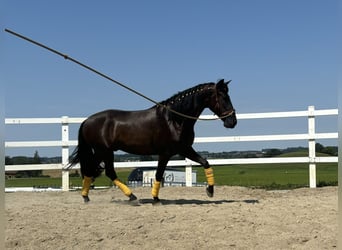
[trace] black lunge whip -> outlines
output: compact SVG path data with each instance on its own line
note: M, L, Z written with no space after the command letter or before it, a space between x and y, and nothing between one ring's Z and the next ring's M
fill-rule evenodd
M230 116L234 111L228 114L221 117L218 117L205 119L184 114L172 109L171 108L156 101L131 88L124 84L108 76L89 66L83 63L82 63L66 54L60 52L34 40L22 35L15 32L6 28L5 31L11 34L20 38L52 52L62 57L67 60L69 60L95 73L122 87L136 94L153 103L157 105L165 108L171 112L172 112L178 115L189 119L198 120L206 120L204 121L212 120L216 120L224 118Z
M69 56L47 46L15 32L8 29L5 29L5 31L13 35L32 43L38 46L48 50L58 55L63 57L64 59L69 60L93 72L105 78L134 93L144 98L157 105L161 104L152 99L129 87L104 74L93 68L80 62L77 60Z

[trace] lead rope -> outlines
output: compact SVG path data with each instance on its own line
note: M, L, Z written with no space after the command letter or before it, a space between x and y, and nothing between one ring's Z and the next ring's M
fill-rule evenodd
M5 31L11 34L20 38L52 52L62 57L66 60L69 60L89 70L122 87L157 105L158 106L162 107L173 113L188 119L209 121L214 120L223 119L230 116L234 113L234 110L228 112L222 116L218 117L208 118L201 118L184 114L172 109L171 108L152 99L135 90L120 82L110 77L91 67L69 56L47 46L15 32L8 29L5 29Z

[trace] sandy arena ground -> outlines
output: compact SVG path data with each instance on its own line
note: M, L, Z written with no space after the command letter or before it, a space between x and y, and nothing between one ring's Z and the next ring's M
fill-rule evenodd
M164 204L156 207L151 204L150 188L134 188L133 192L142 200L139 206L128 205L123 195L118 189L90 190L90 204L84 204L79 192L21 192L5 194L6 220L5 249L31 249L38 250L83 249L209 249L336 249L337 241L337 187L331 187L312 189L306 188L287 191L269 191L239 187L216 186L214 198L208 198L203 187L165 187L160 190L160 197Z

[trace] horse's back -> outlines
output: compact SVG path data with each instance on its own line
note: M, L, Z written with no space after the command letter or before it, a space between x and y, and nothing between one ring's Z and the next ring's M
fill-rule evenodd
M133 153L150 154L153 150L146 150L146 146L154 145L158 136L157 130L161 129L162 125L159 118L157 118L156 113L152 108L147 110L137 111L107 110L92 115L83 122L82 129L82 133L87 143L94 147L104 147L113 150L121 150Z
M112 109L107 109L109 110L104 110L97 113L93 114L86 119L85 121L93 121L101 119L118 118L123 117L128 115L131 111L118 110Z

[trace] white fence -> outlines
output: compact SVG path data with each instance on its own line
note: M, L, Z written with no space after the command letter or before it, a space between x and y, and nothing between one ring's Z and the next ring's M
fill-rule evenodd
M315 133L315 117L320 116L334 116L338 115L338 109L315 110L313 106L309 106L307 111L275 112L241 114L237 114L237 120L248 119L279 118L300 117L308 117L308 132L304 134L289 134L267 135L245 136L206 137L195 137L195 143L228 142L274 141L295 140L307 140L308 144L309 152L307 157L283 157L261 158L246 158L224 159L212 159L208 161L212 165L242 164L291 163L309 163L309 181L311 189L316 187L316 163L321 163L338 162L338 157L317 157L315 150L316 139L338 139L338 133ZM62 171L62 188L65 192L69 190L69 172L63 168L68 164L69 153L69 147L78 145L76 140L69 140L69 124L79 124L86 118L73 118L65 116L59 118L5 118L5 125L43 124L61 124L61 141L5 141L5 148L40 147L61 147L62 162L58 164L13 165L5 165L5 171L36 170L51 170L58 169ZM168 166L186 166L186 185L191 187L192 183L191 177L192 169L192 165L199 165L187 159L183 160L176 160L168 162ZM143 161L139 162L115 162L115 168L140 167L144 167L157 166L157 161ZM208 118L204 114L202 118ZM77 165L74 169L80 168Z

